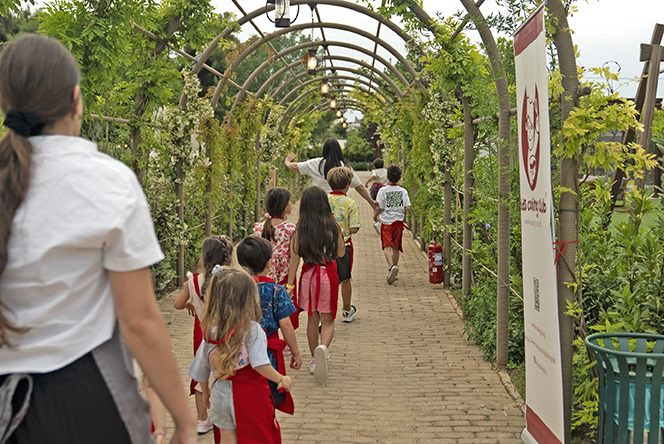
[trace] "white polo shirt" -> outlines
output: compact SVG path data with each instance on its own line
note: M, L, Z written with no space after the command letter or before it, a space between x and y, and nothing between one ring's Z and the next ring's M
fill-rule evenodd
M8 264L0 279L0 298L8 309L4 312L15 326L29 328L26 333L10 336L15 348L0 347L0 374L20 372L48 372L64 367L111 338L117 316L107 271L134 271L154 264L164 257L157 240L145 196L133 172L121 162L97 151L96 144L79 137L53 135L31 137L32 151L32 175L27 195L14 216L8 248Z
M301 174L310 176L312 179L312 184L321 188L327 192L325 193L330 193L332 190L322 172L324 163L321 166L322 157L317 157L304 162L297 162L298 170ZM362 183L353 169L353 177L351 181L350 188L355 188L362 185ZM346 166L342 162L342 166Z

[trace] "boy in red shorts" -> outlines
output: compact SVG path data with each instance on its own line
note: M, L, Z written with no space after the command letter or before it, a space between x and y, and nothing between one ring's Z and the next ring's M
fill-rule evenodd
M402 250L402 235L404 227L404 223L405 213L410 210L410 200L407 190L397 184L401 177L401 170L399 166L395 165L391 165L387 170L388 185L379 189L376 198L379 205L378 209L374 210L374 219L379 218L381 223L381 236L382 248L389 267L386 279L388 285L393 284L398 278L399 267L398 269L399 255Z

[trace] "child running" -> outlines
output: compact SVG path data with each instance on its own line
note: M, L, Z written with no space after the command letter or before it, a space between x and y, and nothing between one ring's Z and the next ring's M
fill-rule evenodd
M371 198L375 200L377 195L378 190L389 183L387 176L387 170L384 166L384 161L380 158L376 158L373 163L375 169L371 171L371 175L365 183L365 187L369 187L370 182L374 181L370 189L370 194ZM373 225L376 232L380 235L381 231L380 221L376 220Z
M291 322L294 329L299 328L299 312L301 311L297 305L296 288L295 284L297 271L299 264L299 256L291 256L290 251L291 238L296 228L295 224L284 220L285 216L291 213L292 208L290 191L281 187L276 187L267 191L265 198L266 213L264 222L258 222L254 224L254 233L270 241L273 246L271 263L268 275L275 283L285 286L297 311L291 315Z
M299 369L302 362L293 327L289 316L297 312L285 288L277 284L268 276L272 259L272 244L267 240L257 236L248 236L239 243L236 248L238 263L252 275L258 286L262 316L260 323L267 336L268 346L268 354L272 366L284 376L286 372L283 351L287 344L291 352L290 368ZM290 394L277 388L277 384L270 380L269 384L277 409L290 414L294 414L294 404ZM282 333L285 340L279 339L279 329Z
M389 184L379 190L376 199L379 205L378 209L374 211L374 218L379 217L381 224L381 238L382 248L389 268L386 280L389 285L393 284L398 278L399 267L398 266L400 252L402 252L402 233L403 235L405 213L409 211L411 204L407 190L401 187L397 184L401 177L401 170L399 166L392 165L386 169Z
M354 250L352 240L352 234L356 234L360 228L359 207L354 200L346 196L354 173L347 167L335 167L328 172L327 181L333 191L328 196L332 212L343 234L345 246L345 255L336 259L338 276L342 297L342 322L349 323L353 321L357 312L356 306L351 304L352 296L352 287L351 276Z
M194 316L194 326L193 341L195 354L199 347L203 338L203 333L200 323L204 313L204 295L210 279L212 270L216 265L225 266L230 265L232 260L233 244L226 236L213 236L205 239L201 248L201 256L199 260L200 271L196 273L187 272L187 283L174 302L174 307L178 310L187 309L190 315ZM208 415L202 392L196 381L192 380L190 386L190 395L195 395L195 401L197 412L197 429L199 434L205 434L212 429L213 425Z
M291 254L295 254L302 258L304 263L301 274L298 298L299 306L308 313L307 337L311 355L309 369L317 383L325 382L328 374L327 361L329 357L329 349L334 333L334 319L336 315L338 296L338 279L336 258L345 254L345 247L342 233L332 213L326 193L323 189L313 186L303 190L300 202L299 221L291 242ZM321 323L320 345L318 327Z
M289 392L292 387L291 378L280 374L271 366L267 351L267 338L259 323L261 312L257 286L251 277L243 270L215 267L207 296L206 311L202 321L202 328L206 335L188 372L189 376L200 383L210 405L210 414L212 421L221 431L221 440L224 444L249 443L281 444L280 428L275 416L274 406L267 380L271 380ZM211 372L215 378L210 390L208 382Z
M378 190L389 183L387 176L387 170L384 166L384 161L380 158L376 158L373 163L375 169L371 171L371 175L365 183L365 187L369 189L369 183L374 182L371 186L370 190L370 194L371 198L375 200L377 195Z

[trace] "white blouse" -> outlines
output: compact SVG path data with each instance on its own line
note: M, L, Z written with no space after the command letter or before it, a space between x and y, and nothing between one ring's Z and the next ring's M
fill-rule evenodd
M157 240L146 199L134 174L125 164L98 151L95 144L80 137L52 135L31 137L30 142L33 148L31 181L26 197L14 215L8 247L8 263L0 280L0 298L8 309L4 312L15 326L28 328L28 332L10 336L14 348L0 347L0 374L20 372L48 372L64 367L110 339L117 319L108 271L134 271L154 264L164 257Z
M328 193L332 191L327 181L322 172L322 165L319 164L323 160L322 156L317 158L311 159L304 162L297 162L299 172L304 175L309 175L312 179L312 184L321 188ZM351 181L350 188L355 188L362 185L362 183L353 169L353 177ZM343 162L341 166L345 166Z

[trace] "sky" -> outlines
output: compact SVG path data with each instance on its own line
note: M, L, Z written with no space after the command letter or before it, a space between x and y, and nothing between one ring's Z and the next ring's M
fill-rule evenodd
M637 82L633 80L640 76L644 65L639 60L640 43L649 43L656 23L664 23L664 0L581 0L576 2L577 11L569 19L570 28L574 31L573 40L580 50L579 66L589 67L602 67L606 62L613 72L620 68L620 81L611 83L612 88L623 96L631 98L636 94ZM358 13L329 6L318 5L322 20L350 24L371 33L376 33L376 22ZM423 8L433 18L439 13L445 16L452 15L463 8L460 1L423 0ZM355 41L373 50L373 42L344 31L326 30L327 39L342 39ZM396 35L383 27L381 37L401 51L405 50L404 45ZM219 11L230 11L242 15L230 0L211 0ZM239 2L247 13L265 5L265 0L243 0ZM300 11L296 24L311 22L311 10L305 5ZM500 9L495 0L486 0L480 8L486 14ZM264 32L272 32L275 28L266 18L262 17L255 21ZM658 97L664 95L664 77L660 75ZM254 34L255 30L249 25L244 25L243 36ZM476 31L468 30L467 34L472 40L480 42ZM387 52L379 49L379 53L389 60L394 61L394 57ZM364 55L353 52L353 57L364 58ZM587 74L594 80L605 81L590 74ZM316 38L320 38L320 33L317 29L314 34ZM377 6L380 1L371 1ZM339 53L345 52L340 48Z
M656 23L664 23L664 0L579 0L574 3L578 10L569 19L570 28L574 31L573 40L580 50L579 66L588 67L601 67L606 63L614 72L620 67L620 81L611 83L611 87L623 96L630 98L634 97L637 86L635 79L641 75L643 63L639 61L639 48L641 43L649 43ZM377 23L364 15L346 9L324 5L317 5L323 21L348 24L364 30L372 34L376 33ZM449 16L463 9L460 0L423 0L423 8L432 18L438 14ZM372 50L374 42L343 30L326 29L326 39L348 41ZM406 53L403 41L389 29L383 27L379 36L401 53ZM218 11L230 11L238 15L242 15L231 0L210 0ZM238 0L247 13L265 5L265 0ZM336 46L336 54L351 56L372 63L367 55ZM303 4L295 24L311 23L311 9ZM254 21L265 33L274 32L274 26L264 15ZM486 14L500 9L495 0L486 0L480 8ZM257 32L247 23L242 29L241 37L246 38ZM396 62L395 57L387 51L379 47L377 52L391 62ZM664 96L664 75L659 75L658 97ZM468 30L467 35L474 41L480 42L476 31ZM314 38L319 39L321 35L319 30L314 30ZM370 0L373 5L379 6L380 0ZM44 4L49 0L37 0L37 4ZM358 4L367 5L363 0L357 0ZM339 65L352 65L349 63L335 62ZM594 80L605 81L595 76Z

